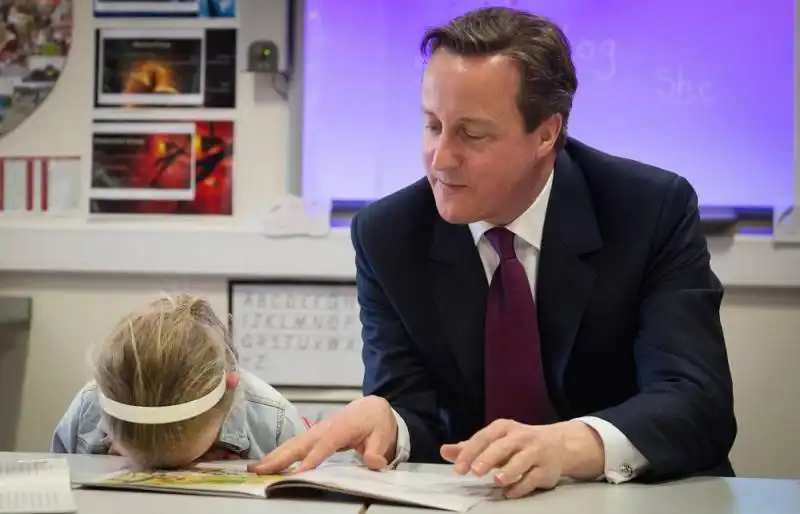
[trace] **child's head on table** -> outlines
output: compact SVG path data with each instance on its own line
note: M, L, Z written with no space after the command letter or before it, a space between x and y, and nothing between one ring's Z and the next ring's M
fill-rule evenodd
M226 328L206 301L186 295L161 298L126 316L98 348L93 358L95 380L99 389L99 397L108 431L115 450L138 466L153 468L179 467L200 459L213 447L228 413L232 407L238 382L237 357Z

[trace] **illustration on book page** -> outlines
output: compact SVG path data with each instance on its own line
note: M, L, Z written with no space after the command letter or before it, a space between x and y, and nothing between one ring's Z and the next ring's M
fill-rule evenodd
M133 485L157 487L206 487L238 485L261 485L265 486L283 479L283 475L258 475L234 472L229 469L204 468L202 469L153 471L134 471L124 472L104 480L105 484Z

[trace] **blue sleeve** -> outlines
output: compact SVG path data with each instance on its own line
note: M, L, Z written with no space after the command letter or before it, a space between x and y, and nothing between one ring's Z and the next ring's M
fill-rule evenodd
M56 427L50 447L50 453L69 454L77 453L77 443L81 419L86 409L86 388L84 387L75 397L62 417Z
M283 421L277 434L277 441L278 445L282 444L292 438L307 431L306 426L301 417L297 408L291 403L287 402L287 406L284 412Z

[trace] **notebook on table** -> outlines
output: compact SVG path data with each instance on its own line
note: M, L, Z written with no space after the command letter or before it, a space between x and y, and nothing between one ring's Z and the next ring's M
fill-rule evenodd
M43 459L0 460L0 514L62 514L78 512L71 489L69 468L66 458L47 458Z
M222 463L200 463L189 470L138 471L124 470L76 483L83 488L95 488L167 492L189 494L257 498L268 499L276 496L291 497L293 493L320 491L339 493L366 501L378 501L458 512L465 512L482 501L498 497L499 490L489 478L463 477L396 470L373 471L351 463L333 463L325 464L316 469L295 474L259 475L248 473L244 464Z

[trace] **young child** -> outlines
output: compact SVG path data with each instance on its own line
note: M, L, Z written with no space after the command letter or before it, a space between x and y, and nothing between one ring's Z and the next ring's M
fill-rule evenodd
M80 390L56 428L51 447L53 453L119 454L128 458L134 466L145 468L171 468L184 466L198 460L216 460L220 457L258 459L306 428L295 407L269 385L246 371L237 369L237 353L232 345L226 328L205 300L184 295L162 298L126 316L116 327L108 339L98 347L93 358L94 378Z

